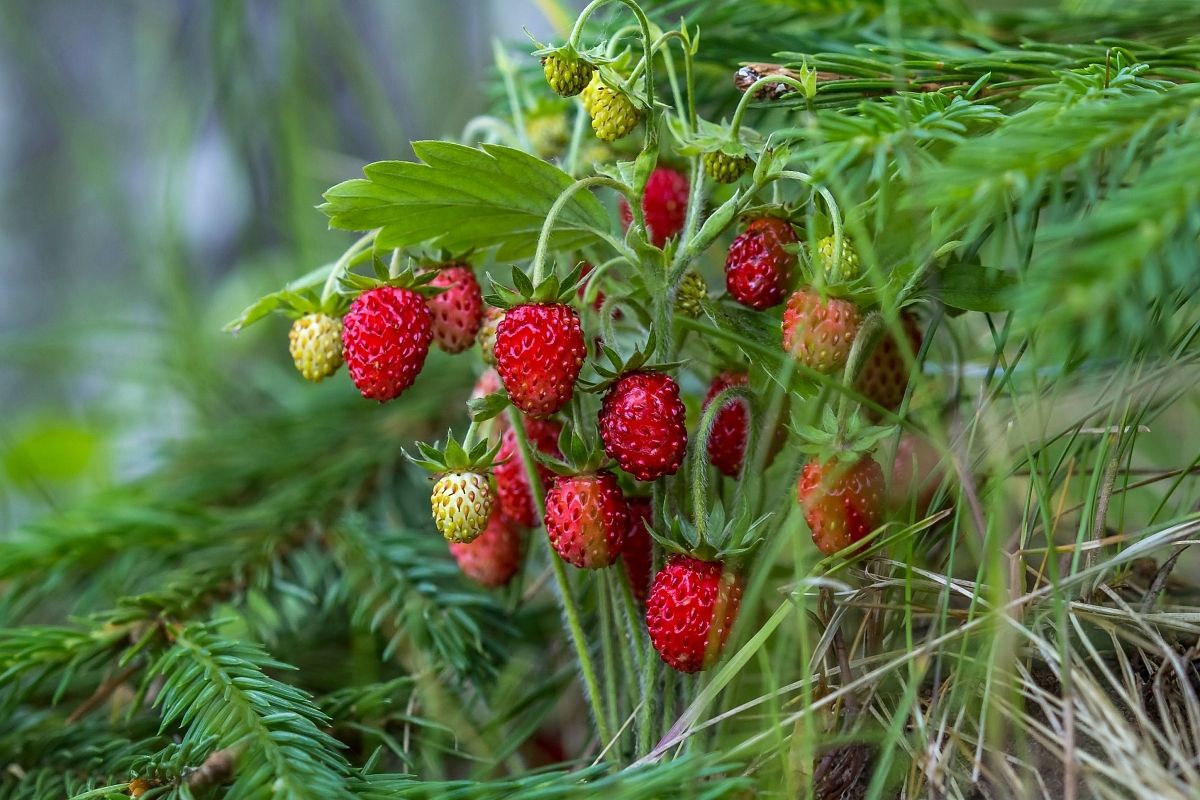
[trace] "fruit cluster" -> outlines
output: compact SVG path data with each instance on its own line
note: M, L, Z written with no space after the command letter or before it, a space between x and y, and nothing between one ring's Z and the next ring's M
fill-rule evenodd
M795 498L820 553L855 558L867 537L883 529L889 508L913 503L913 492L888 480L873 451L890 429L864 425L864 418L885 418L902 406L923 337L912 307L894 310L886 326L857 252L835 208L821 219L803 202L740 207L719 227L694 204L754 174L752 190L734 192L731 203L755 196L765 152L740 125L744 100L730 127L708 125L681 137L673 154L660 154L656 138L647 134L648 165L602 173L637 179L618 196L617 217L639 252L594 269L591 252L561 251L547 263L542 247L529 268L513 267L511 288L495 283L486 298L469 261L444 252L434 259L397 249L390 270L377 259L374 279L355 274L343 258L342 290L330 301L298 303L290 341L296 367L307 380L320 381L344 363L361 396L381 402L397 398L415 383L433 343L450 355L476 348L483 366L471 398L471 426L464 438L421 448L413 461L436 475L430 502L435 523L464 573L485 586L503 586L521 572L527 530L544 526L553 557L582 570L598 570L622 562L632 597L643 603L648 637L664 662L683 672L701 670L716 661L736 619L759 520L707 497L708 468L737 481L754 482L743 472L768 468L783 451L809 454L795 463ZM634 80L603 57L569 46L538 51L549 88L562 97L576 97L598 140L614 142L655 119L653 98L633 89ZM742 347L711 341L703 369L673 361L687 323L708 315L720 327L736 311L750 328L773 329L778 348L764 364ZM818 427L790 426L793 378L839 388L843 399ZM701 272L702 257L718 239L709 228L738 228L724 254L725 297L713 297ZM927 506L929 456L912 440L902 439L893 472L909 474ZM629 282L610 267L622 261L640 271L645 257L674 278L655 288L653 268ZM681 370L707 379L707 389L690 397L680 387ZM764 385L785 387L769 415ZM693 470L691 485L669 479L683 469ZM419 268L399 270L397 264L415 256ZM692 156L691 176L674 167ZM536 149L551 148L552 140L539 136ZM617 347L641 344L623 358ZM550 213L539 246L555 223Z

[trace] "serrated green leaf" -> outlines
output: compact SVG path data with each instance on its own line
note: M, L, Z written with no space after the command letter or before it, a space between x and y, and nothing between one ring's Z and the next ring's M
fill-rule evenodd
M561 193L573 183L572 178L557 167L518 150L498 145L484 145L482 150L449 142L425 141L412 144L420 162L389 161L373 163L364 168L365 177L344 182L327 190L321 210L329 216L331 227L352 230L380 229L376 245L381 248L403 247L429 241L451 250L497 248L498 259L516 260L532 256L546 215ZM552 250L575 249L591 243L611 226L602 204L588 192L577 192L563 207L549 240Z

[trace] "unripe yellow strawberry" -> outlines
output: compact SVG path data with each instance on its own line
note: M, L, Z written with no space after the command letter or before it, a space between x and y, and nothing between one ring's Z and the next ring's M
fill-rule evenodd
M603 85L600 79L599 72L594 72L589 82L580 94L580 100L584 108L590 115L594 106L597 96L598 89Z
M496 362L494 350L498 325L504 317L505 310L491 306L487 306L484 311L482 324L477 337L483 360L494 367Z
M703 154L703 162L706 173L716 182L726 184L734 183L752 166L753 162L748 156L734 156L718 151Z
M289 332L289 350L296 368L305 379L317 383L337 371L343 360L343 349L342 336L343 324L341 320L322 313L312 313L295 320Z
M640 113L631 100L624 92L613 89L602 83L597 85L591 96L589 111L591 117L593 130L598 138L607 142L619 140L631 132L637 125L640 119Z
M547 82L556 93L564 97L569 97L577 95L587 86L595 70L592 64L582 59L577 58L571 59L555 54L550 54L543 58L544 74Z
M445 474L435 483L431 498L433 518L438 529L448 541L456 543L470 543L485 530L493 503L493 494L486 474L469 471L454 471Z
M698 316L702 310L701 302L707 295L708 288L705 279L696 270L688 270L684 275L677 291L676 300L676 309L678 313L694 318Z
M860 275L860 262L856 250L847 238L842 238L841 258L839 263L835 263L835 248L836 240L834 236L823 237L818 243L817 248L818 263L828 281L836 283L847 283L856 280Z

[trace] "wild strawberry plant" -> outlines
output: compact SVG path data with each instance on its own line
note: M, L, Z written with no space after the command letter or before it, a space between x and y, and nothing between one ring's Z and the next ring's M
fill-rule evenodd
M321 208L332 228L360 235L341 257L251 305L231 326L236 331L280 313L294 318L289 350L303 379L323 381L341 366L364 401L317 421L300 414L276 423L302 481L213 445L211 485L84 528L76 534L94 556L116 529L135 527L148 566L168 570L166 589L124 576L121 602L64 627L13 626L0 640L4 706L13 726L0 750L23 764L22 735L63 736L60 753L84 753L46 792L9 780L3 797L157 797L1190 797L1198 775L1197 608L1171 575L1198 525L1191 439L1200 223L1200 16L1189 3L1122 3L1103 10L973 16L954 3L811 5L807 3L595 0L555 42L497 51L502 100L459 141L414 142L415 161L382 161L328 190ZM51 552L35 538L0 574L27 590ZM343 643L337 664L308 662L306 628ZM38 710L77 697L65 734L44 732ZM176 528L173 516L195 506L220 509ZM56 576L95 568L65 554ZM303 667L292 678L261 644ZM458 429L439 440L424 416Z

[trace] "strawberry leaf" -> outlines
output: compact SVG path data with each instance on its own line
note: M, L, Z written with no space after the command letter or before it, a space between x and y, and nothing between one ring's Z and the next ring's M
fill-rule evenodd
M480 149L449 142L426 141L412 143L419 162L385 161L365 166L365 177L340 183L327 191L321 210L329 216L332 228L362 230L380 228L376 246L385 249L430 242L451 250L498 248L497 259L516 260L532 256L546 215L561 193L573 183L572 178L557 167L518 150L498 145L485 145ZM588 192L576 192L561 211L549 242L554 250L576 249L595 242L598 233L607 232L612 225L602 204Z

